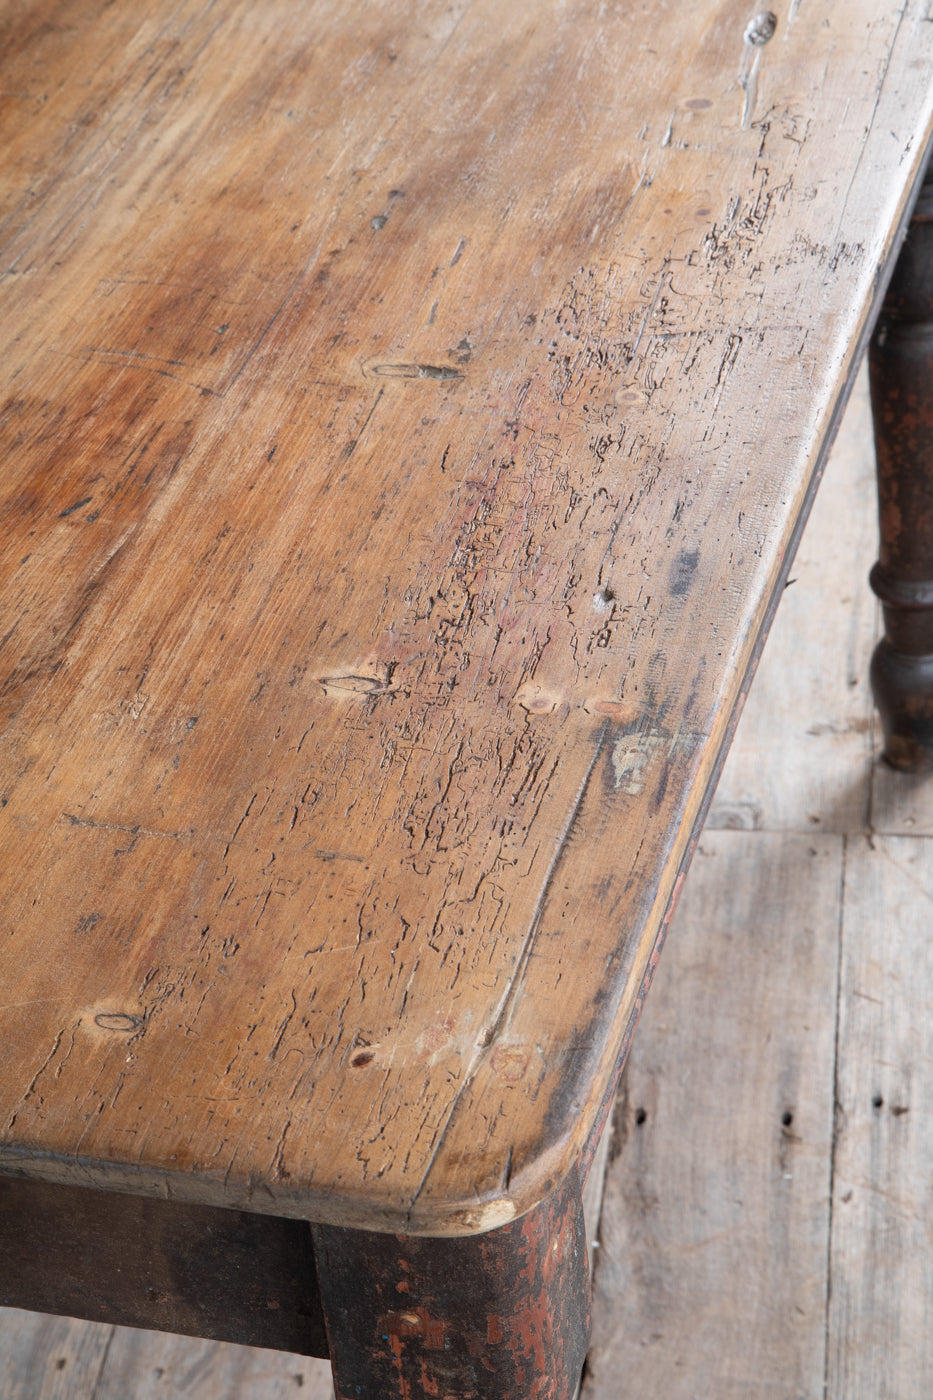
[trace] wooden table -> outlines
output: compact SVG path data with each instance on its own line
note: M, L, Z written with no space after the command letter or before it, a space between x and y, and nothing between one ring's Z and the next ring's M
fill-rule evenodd
M491 1L8 0L3 34L2 279L2 876L0 900L3 1302L331 1355L338 1397L570 1397L585 1355L588 1284L579 1193L721 762L911 207L933 127L933 30L924 0L789 0L774 14L728 0L612 6L557 0L504 7ZM922 466L931 295L920 220L875 342L885 527L877 583L889 624L875 674L894 762L923 765L933 742L929 487Z

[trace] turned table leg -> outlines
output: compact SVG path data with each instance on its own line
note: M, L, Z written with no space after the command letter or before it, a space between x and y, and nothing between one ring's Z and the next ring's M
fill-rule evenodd
M572 1400L581 1376L589 1332L589 1279L579 1183L575 1172L566 1184L521 1219L481 1235L458 1238L431 1238L380 1234L313 1224L314 1246L337 1400L552 1400Z
M871 585L883 605L885 633L874 654L871 670L872 687L884 730L884 757L896 768L915 771L933 768L933 163L930 164L870 347L869 368L877 454L880 513L880 556L871 573Z

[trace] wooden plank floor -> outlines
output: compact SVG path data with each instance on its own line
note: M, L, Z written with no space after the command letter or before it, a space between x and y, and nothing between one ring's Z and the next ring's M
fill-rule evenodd
M601 1221L594 1338L582 1400L619 1400L642 1394L696 1400L927 1400L933 1368L933 1257L929 1248L930 1187L933 960L926 935L933 876L933 783L896 777L877 766L867 671L878 620L865 578L875 550L873 465L864 385L850 407L712 811L638 1036L618 1108ZM0 1394L4 1400L238 1400L326 1400L331 1395L327 1364L298 1357L0 1310Z

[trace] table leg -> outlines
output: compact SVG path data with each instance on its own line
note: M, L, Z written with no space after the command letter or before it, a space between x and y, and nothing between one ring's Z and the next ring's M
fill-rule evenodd
M871 671L872 688L884 729L884 756L892 766L914 772L933 768L933 163L930 164L870 347L869 366L877 455L880 513L880 556L871 573L871 585L883 605L885 633L873 656Z
M589 1333L589 1278L579 1182L574 1172L571 1180L523 1218L482 1235L457 1238L431 1238L379 1234L336 1227L312 1225L322 1302L327 1326L337 1400L553 1400L572 1400L580 1379Z

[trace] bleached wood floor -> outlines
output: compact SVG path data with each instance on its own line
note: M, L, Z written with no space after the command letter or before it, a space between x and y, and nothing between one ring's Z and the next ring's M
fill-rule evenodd
M750 699L640 1027L619 1105L601 1220L594 1335L582 1400L624 1400L645 1395L682 1400L928 1400L933 1393L933 1096L933 954L927 946L933 880L933 784L903 779L878 766L867 672L878 619L865 579L876 549L870 428L864 386L853 399ZM326 1362L0 1310L0 1400L330 1400Z

